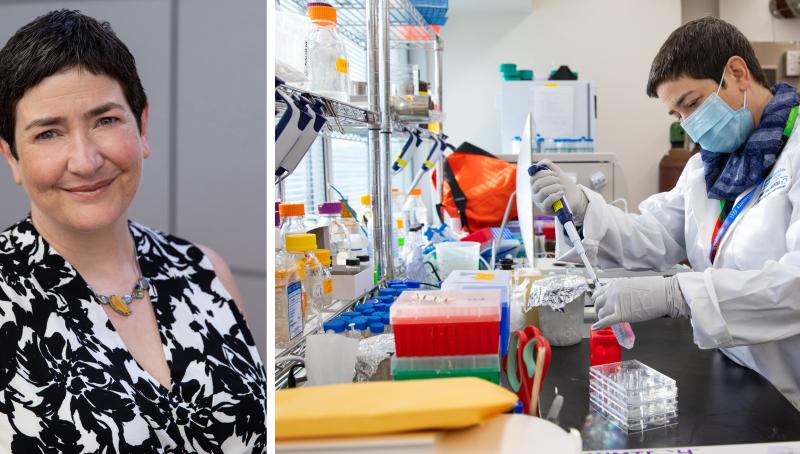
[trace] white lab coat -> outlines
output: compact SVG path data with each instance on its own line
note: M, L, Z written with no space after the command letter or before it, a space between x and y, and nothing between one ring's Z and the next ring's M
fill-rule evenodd
M601 268L622 267L631 270L665 270L688 257L693 271L677 275L681 290L690 308L695 343L702 349L719 348L731 359L758 372L766 378L800 411L800 127L796 127L773 169L744 211L734 222L721 242L713 266L709 259L712 233L720 212L720 201L707 198L703 164L699 154L690 159L673 190L651 196L639 205L640 215L627 213L606 203L602 196L586 188L582 188L590 201L583 224L584 244L590 260ZM558 229L557 257L576 262L576 255L565 235Z

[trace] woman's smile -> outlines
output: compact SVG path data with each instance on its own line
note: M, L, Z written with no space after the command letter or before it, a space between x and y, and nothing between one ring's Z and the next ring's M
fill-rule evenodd
M92 201L99 198L106 193L108 189L117 177L111 177L113 178L104 179L93 183L69 186L62 189L79 200L88 201Z

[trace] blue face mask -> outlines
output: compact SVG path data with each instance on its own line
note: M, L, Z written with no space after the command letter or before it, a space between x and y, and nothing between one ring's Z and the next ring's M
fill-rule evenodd
M694 112L681 122L681 125L688 135L705 150L717 153L731 153L741 147L745 142L754 128L752 115L746 105L746 91L744 95L744 106L740 109L735 111L718 96L722 81L720 81L720 86L716 93L712 93Z

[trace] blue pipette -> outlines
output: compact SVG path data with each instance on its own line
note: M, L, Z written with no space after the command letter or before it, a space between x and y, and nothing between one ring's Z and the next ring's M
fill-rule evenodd
M600 288L600 283L589 261L579 235L573 221L573 216L565 199L563 197L552 204L552 208L568 236L572 242L575 249L582 261L588 274L596 288ZM627 349L631 349L635 341L635 335L629 323L625 322L611 326L619 344ZM534 164L527 170L531 177L541 170L550 170L545 164Z

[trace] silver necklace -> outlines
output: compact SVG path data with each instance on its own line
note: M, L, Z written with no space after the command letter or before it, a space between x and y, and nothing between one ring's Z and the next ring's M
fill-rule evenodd
M139 267L135 243L134 246L134 259L136 264L138 275L137 281L134 285L131 293L122 295L110 294L112 295L104 295L96 292L89 286L90 289L100 304L108 305L117 313L124 316L129 316L132 312L129 306L135 300L143 299L150 287L150 281L141 275L141 271Z

